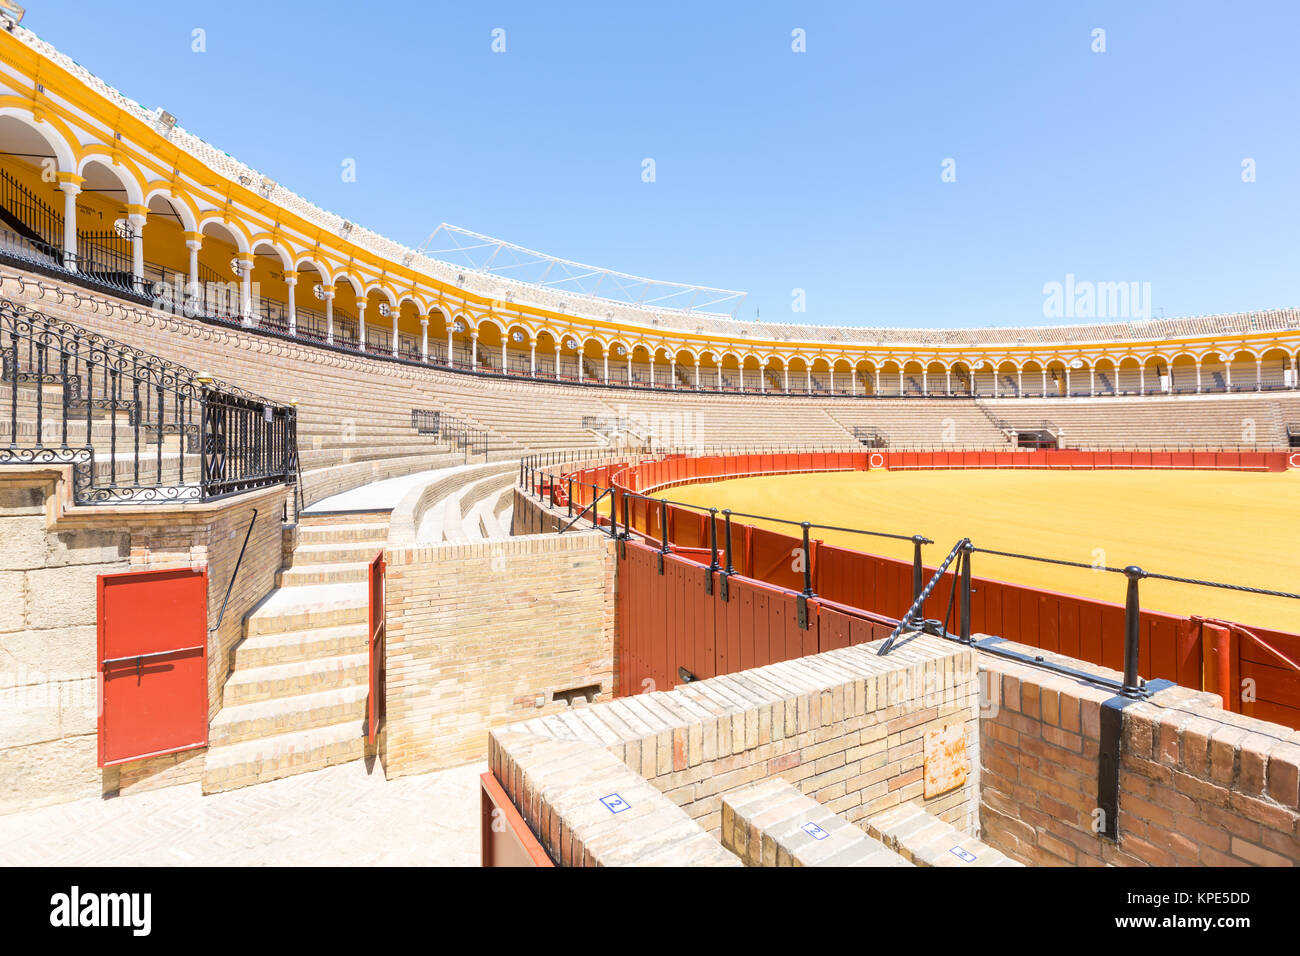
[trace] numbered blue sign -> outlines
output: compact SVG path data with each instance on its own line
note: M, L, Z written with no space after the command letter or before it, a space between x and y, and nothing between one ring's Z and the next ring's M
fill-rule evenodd
M629 808L629 805L616 793L601 798L601 802L609 809L611 813L619 813Z

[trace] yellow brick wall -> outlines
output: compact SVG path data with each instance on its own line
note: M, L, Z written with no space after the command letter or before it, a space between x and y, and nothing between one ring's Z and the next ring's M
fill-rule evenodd
M387 551L386 587L386 721L379 749L387 776L421 772L485 758L490 727L566 708L567 704L551 700L553 692L599 684L601 699L613 694L613 561L609 539L601 535L538 536Z

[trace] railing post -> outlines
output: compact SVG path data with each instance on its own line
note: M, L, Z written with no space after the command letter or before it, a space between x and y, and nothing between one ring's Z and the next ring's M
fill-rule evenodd
M611 526L610 533L612 538L618 538L617 498L614 487L611 482L608 491L610 498L610 516Z
M570 475L567 479L568 514L570 518L573 516L573 479Z
M970 564L973 545L967 540L963 550L960 589L961 587L960 618L960 639L963 644L973 644L971 628L971 575Z
M1138 675L1140 652L1140 616L1139 581L1147 575L1139 566L1128 566L1124 570L1127 581L1125 612L1125 634L1123 686L1121 692L1126 697L1135 698L1143 695Z
M913 565L913 586L912 593L914 602L920 595L924 585L924 578L922 556L922 545L928 540L920 535L913 535L912 540L914 548ZM922 611L918 609L913 616L913 622L917 621L923 617Z

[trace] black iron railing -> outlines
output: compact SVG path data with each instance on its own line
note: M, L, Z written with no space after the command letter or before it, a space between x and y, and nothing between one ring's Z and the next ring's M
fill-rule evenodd
M206 500L295 480L297 463L295 411L101 335L7 301L0 301L0 464L71 464L75 500L85 504Z
M417 434L435 436L440 435L441 415L440 410L411 409L411 427L416 430Z

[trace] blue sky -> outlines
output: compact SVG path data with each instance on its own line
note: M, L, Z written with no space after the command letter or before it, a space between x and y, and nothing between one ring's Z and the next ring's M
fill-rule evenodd
M31 0L24 24L147 107L163 106L187 128L325 208L416 247L441 220L561 256L655 278L747 290L740 317L853 325L951 326L1043 323L1044 283L1064 280L1149 282L1156 317L1300 305L1300 74L1295 69L1300 4L1286 3L569 3L232 2L135 0L131 5ZM343 159L356 159L357 181L346 184L340 174ZM191 51L193 29L206 30L206 53ZM955 159L956 182L941 182L942 162ZM794 29L806 31L806 53L791 51ZM642 182L642 160L655 160L656 182ZM1092 52L1094 28L1105 29L1106 52ZM505 30L505 53L490 49L495 28ZM794 289L805 290L806 312L793 312ZM1255 161L1256 182L1241 181L1246 158Z

